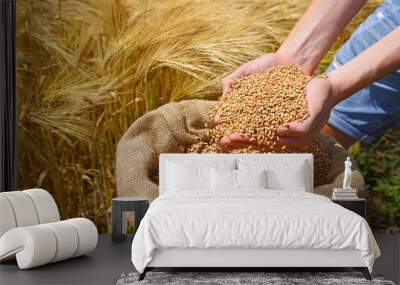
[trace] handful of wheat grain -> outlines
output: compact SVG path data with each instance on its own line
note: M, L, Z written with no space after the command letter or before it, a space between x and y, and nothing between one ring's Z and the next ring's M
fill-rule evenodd
M220 99L214 108L210 110L209 116L212 120L217 113L220 117L222 122L210 130L209 141L201 141L190 146L186 151L196 153L223 152L219 143L221 137L237 131L248 135L255 144L246 148L230 150L229 152L236 153L275 152L306 152L313 153L315 160L315 181L317 185L323 184L330 164L329 156L323 152L315 142L302 149L289 149L284 146L277 146L277 129L280 125L293 121L303 121L309 116L306 98L306 86L312 77L304 73L294 65L288 66L278 66L259 73L240 78L232 82L229 89Z
M256 142L262 145L274 148L277 141L277 135L276 131L279 125L296 120L302 121L308 117L308 111L306 99L306 86L311 78L295 66L279 66L262 72L238 79L232 83L227 93L223 95L221 99L216 106L211 112L211 115L219 114L222 120L222 124L218 129L222 135L227 135L235 131L247 134Z

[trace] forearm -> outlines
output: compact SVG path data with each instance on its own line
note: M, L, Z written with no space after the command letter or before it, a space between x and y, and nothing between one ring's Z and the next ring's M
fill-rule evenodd
M281 46L278 52L288 58L294 63L308 73L312 74L332 44L350 21L366 2L366 0L340 0L336 1L318 0L313 0L304 14L292 30L287 38Z
M328 79L331 83L334 99L333 103L336 104L363 88L390 73L400 68L400 26L375 44L364 51L352 60L329 74Z

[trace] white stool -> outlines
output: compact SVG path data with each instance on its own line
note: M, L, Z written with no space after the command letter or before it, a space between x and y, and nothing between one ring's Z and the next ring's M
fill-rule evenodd
M83 218L76 218L63 221L60 221L59 211L53 198L47 191L40 189L29 189L31 190L7 192L0 193L0 262L16 258L18 265L20 269L25 269L82 255L94 250L97 244L98 236L97 230L95 226L90 220Z

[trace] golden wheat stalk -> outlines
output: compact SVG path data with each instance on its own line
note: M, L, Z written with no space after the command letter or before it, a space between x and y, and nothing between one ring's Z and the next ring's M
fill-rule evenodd
M49 189L55 196L63 217L83 215L93 219L102 231L106 230L107 220L106 212L115 193L114 164L114 155L116 144L123 133L139 116L165 103L190 98L202 98L215 99L220 95L220 80L240 64L263 54L277 49L307 5L307 1L249 0L184 0L162 1L138 0L41 0L37 1L19 1L17 12L19 123L20 129L20 188L39 186ZM348 37L350 31L381 1L371 1L368 5L340 38L334 49ZM333 49L323 63L322 69L332 55Z

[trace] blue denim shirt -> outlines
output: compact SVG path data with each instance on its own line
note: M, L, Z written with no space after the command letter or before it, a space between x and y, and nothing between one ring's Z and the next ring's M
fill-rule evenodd
M354 94L334 107L331 113L328 123L348 135L364 142L369 143L400 121L400 69L399 69ZM400 0L386 0L380 7L363 22L336 54L333 61L327 70L327 73L346 63L355 57L363 51L400 26Z

